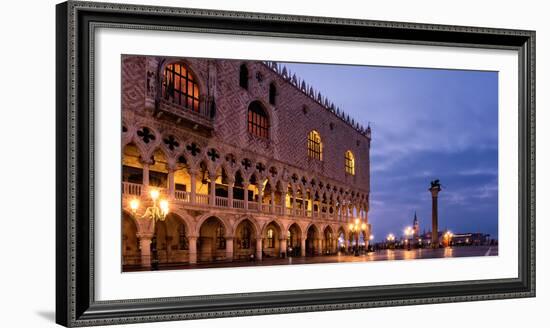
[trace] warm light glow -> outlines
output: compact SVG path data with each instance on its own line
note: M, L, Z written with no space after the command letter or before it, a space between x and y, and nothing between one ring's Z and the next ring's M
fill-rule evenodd
M366 230L367 228L366 222L365 224L364 222L361 226L362 230Z
M139 206L139 200L137 199L132 199L130 202L130 206L131 210L135 213L137 210Z
M152 201L156 201L158 199L159 195L159 191L155 189L152 189L150 192L150 197L154 200Z
M161 200L159 205L160 205L161 210L163 215L166 216L166 215L169 211L169 205L167 200Z
M353 230L354 227L352 223L350 223L349 226L349 230Z
M374 238L375 237L371 234L369 237L369 240L373 240Z
M345 172L351 175L355 175L355 161L354 156L352 152L348 150L345 154Z
M395 240L395 236L394 235L390 233L389 235L388 233L387 239L388 241L392 241Z
M355 220L355 224L358 225L359 224L359 220L357 217Z

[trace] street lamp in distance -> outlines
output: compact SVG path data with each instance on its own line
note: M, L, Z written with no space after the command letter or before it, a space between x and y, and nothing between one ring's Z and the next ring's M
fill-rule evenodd
M405 236L405 242L407 245L407 250L410 250L411 248L411 242L410 238L413 234L414 232L413 228L409 226L404 230Z
M359 234L362 230L364 233L367 229L367 224L362 222L359 218L355 218L354 223L349 223L349 227L348 225L350 231L355 234L356 240L354 254L355 256L359 256Z

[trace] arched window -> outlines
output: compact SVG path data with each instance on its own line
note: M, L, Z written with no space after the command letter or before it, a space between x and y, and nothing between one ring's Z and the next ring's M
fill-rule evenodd
M355 161L354 156L352 152L348 150L345 154L345 169L346 173L351 175L355 175Z
M269 87L269 102L271 105L275 105L276 101L276 87L274 83L271 83Z
M171 101L176 104L183 106L195 112L199 112L199 95L200 97L199 87L196 80L187 67L181 63L173 63L165 66L164 71L164 76L162 88L165 99Z
M307 143L308 151L308 157L313 159L322 160L322 155L323 147L320 134L317 131L313 130L309 132L308 137L308 145Z
M241 87L248 90L248 77L249 73L246 64L242 64L240 67L239 84Z
M179 250L187 250L188 248L188 241L187 239L185 225L182 223L180 223L178 228L178 232Z
M269 120L266 112L263 107L258 101L254 101L249 105L248 112L248 132L256 136L263 138L268 138L269 134L268 135L269 127Z
M267 244L266 248L274 248L274 233L273 229L269 228L267 232Z

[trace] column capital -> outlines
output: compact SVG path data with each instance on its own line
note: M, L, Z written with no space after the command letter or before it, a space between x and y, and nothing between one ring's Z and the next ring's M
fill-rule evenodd
M146 159L145 159L140 156L139 158L139 162L143 165L149 165L153 164L153 160L152 158Z
M154 233L137 233L136 236L141 239L152 239L154 235Z

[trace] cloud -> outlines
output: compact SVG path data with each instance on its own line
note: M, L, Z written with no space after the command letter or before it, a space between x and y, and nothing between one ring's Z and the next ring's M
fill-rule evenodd
M341 65L292 65L292 70L337 104L357 121L372 128L371 157L371 203L369 215L375 234L380 235L401 231L404 225L411 225L415 209L421 219L422 228L430 230L431 206L431 197L428 190L430 180L440 178L444 188L439 197L441 222L455 231L481 231L498 235L498 75L494 72L349 66Z

